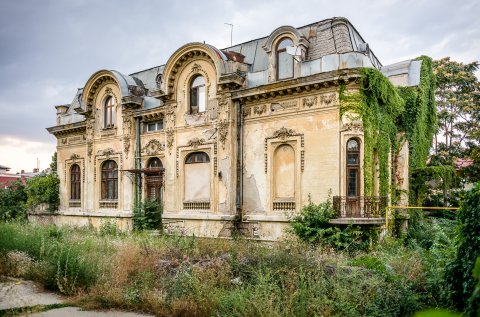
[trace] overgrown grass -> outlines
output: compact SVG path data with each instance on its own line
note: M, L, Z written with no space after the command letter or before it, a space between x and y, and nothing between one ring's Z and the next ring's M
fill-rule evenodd
M0 224L0 273L33 279L42 283L47 287L72 296L83 306L89 308L112 308L148 312L160 316L410 316L420 309L442 306L442 299L436 288L440 273L433 267L442 261L441 244L435 244L428 250L418 246L407 246L400 240L387 239L368 253L349 254L293 241L266 244L243 240L226 240L171 236L153 237L140 232L130 236L83 229L60 228L27 224Z

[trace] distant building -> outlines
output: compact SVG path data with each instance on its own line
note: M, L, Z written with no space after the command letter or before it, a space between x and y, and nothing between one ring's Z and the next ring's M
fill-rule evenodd
M210 237L229 236L234 223L240 222L241 229L251 237L268 240L280 238L291 214L299 211L311 199L316 202L324 201L331 191L334 197L338 223L385 225L385 207L390 197L379 197L379 179L391 180L390 168L373 171L373 195L365 195L363 163L365 158L363 123L352 116L340 116L340 87L353 92L359 90L360 68L374 68L381 71L396 85L415 86L419 83L421 61L407 61L384 67L351 23L346 18L332 18L302 27L281 26L267 36L221 50L205 43L189 43L177 49L163 65L126 75L114 70L100 70L94 73L69 104L56 106L57 124L47 130L57 138L58 170L60 181L60 208L55 222L99 226L104 220L113 219L124 228L131 227L134 204L144 199L156 199L163 207L163 219L167 230ZM408 190L408 145L404 140L398 153L386 153L391 167L395 159L395 175L403 179L397 189ZM371 153L370 161L377 160L378 153Z
M26 172L23 170L19 173L14 174L12 173L8 173L9 170L10 172L10 168L5 166L0 165L0 188L6 188L16 181L20 181L23 185L26 185L27 180L35 176L39 175L38 168L34 168L32 172Z

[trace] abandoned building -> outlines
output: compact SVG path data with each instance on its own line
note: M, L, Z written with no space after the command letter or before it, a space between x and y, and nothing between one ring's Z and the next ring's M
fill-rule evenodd
M366 157L362 118L341 112L341 92L359 92L361 69L375 69L383 73L394 85L415 86L419 83L421 60L412 60L384 67L351 23L346 18L332 18L301 27L281 26L267 36L223 49L202 43L189 43L177 49L163 65L127 75L115 70L100 70L92 75L70 104L56 106L57 124L47 130L57 138L58 174L61 181L59 212L52 217L57 224L98 225L107 220L113 220L124 229L132 228L132 212L135 206L146 199L156 199L163 207L163 221L167 232L177 231L183 234L210 237L229 236L236 222L249 237L266 240L280 239L291 216L311 200L318 203L332 196L337 214L332 223L352 223L385 226L385 207L391 202L391 192L379 190L381 175L391 183L394 156L398 187L408 190L408 142L403 141L396 153L383 153L388 159L388 169L377 168L378 153L368 153L375 164L372 189L366 191L364 165Z

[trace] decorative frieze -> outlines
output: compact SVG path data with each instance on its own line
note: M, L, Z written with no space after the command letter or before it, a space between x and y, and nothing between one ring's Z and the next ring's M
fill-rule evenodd
M189 140L187 144L187 146L192 147L195 149L199 147L197 146L203 145L205 144L205 140L202 138L194 138L190 140Z

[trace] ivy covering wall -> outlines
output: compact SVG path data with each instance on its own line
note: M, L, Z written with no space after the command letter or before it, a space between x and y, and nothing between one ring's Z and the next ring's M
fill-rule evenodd
M344 85L340 87L340 116L350 116L354 121L356 116L362 121L364 130L364 195L369 196L374 195L375 171L375 153L378 153L379 183L379 194L383 196L392 192L391 172L389 162L389 153L395 156L402 141L399 137L399 132L405 132L405 136L409 142L410 160L410 170L425 166L436 125L436 111L434 94L435 90L435 82L432 70L432 60L428 57L422 56L417 59L422 61L420 79L418 87L396 87L378 70L371 68L360 68L360 83L358 92L347 92Z

